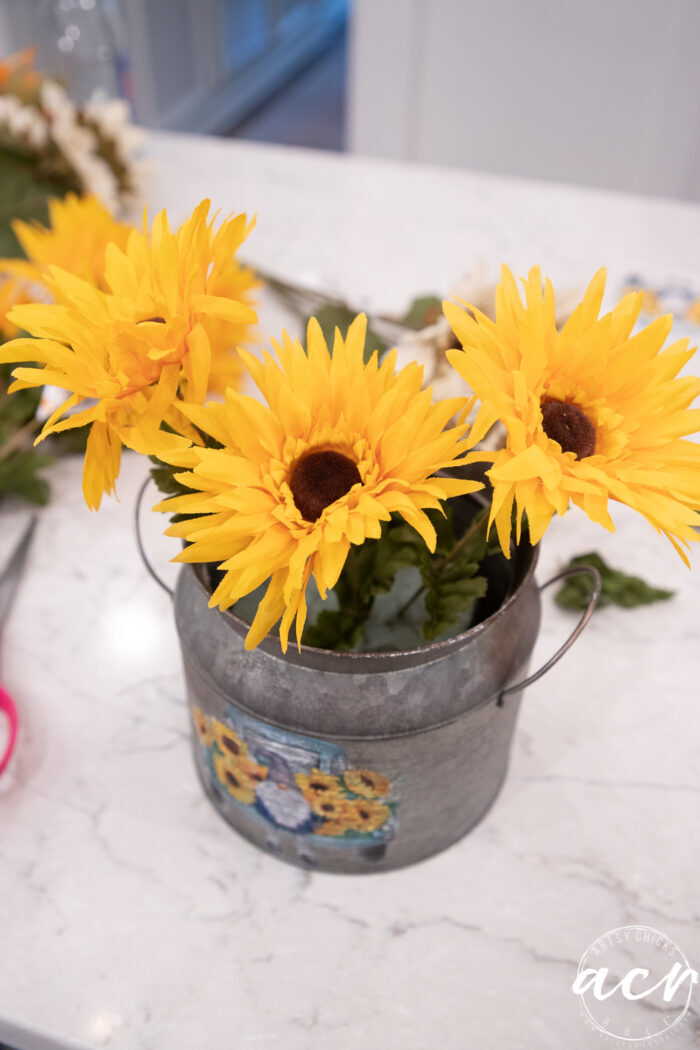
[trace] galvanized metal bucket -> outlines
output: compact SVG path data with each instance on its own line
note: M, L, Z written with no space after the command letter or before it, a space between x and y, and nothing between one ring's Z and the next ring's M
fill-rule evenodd
M194 758L204 789L223 818L250 841L281 858L307 868L338 872L374 872L400 867L433 855L461 838L486 814L503 783L523 688L543 674L567 650L590 617L598 597L599 579L588 609L563 647L534 676L526 676L540 621L540 592L533 578L538 550L523 542L508 563L501 558L492 570L490 609L482 609L483 620L459 636L411 651L391 653L340 653L304 647L281 653L278 639L269 637L252 653L243 649L247 625L234 614L207 608L211 587L206 566L184 568L175 591L175 615L182 648L188 697L192 715Z

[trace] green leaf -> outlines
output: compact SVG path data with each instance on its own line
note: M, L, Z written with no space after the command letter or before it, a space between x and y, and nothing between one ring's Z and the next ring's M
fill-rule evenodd
M11 495L23 498L35 504L44 505L48 500L50 492L47 481L39 475L39 471L51 463L52 458L44 452L36 451L33 446L35 427L27 427L33 419L41 394L41 390L21 390L12 395L7 393L14 365L0 365L0 496Z
M7 390L12 381L12 372L18 365L14 363L9 364L0 364L0 425L22 425L34 417L41 397L41 388L26 389L17 391L11 395L7 395Z
M350 324L354 319L356 315L346 307L338 305L326 305L319 308L314 315L318 321L329 349L332 352L336 326L339 330L344 339ZM377 349L380 359L389 347L368 325L365 348L365 363L369 360L373 352ZM303 327L305 332L308 324L308 318Z
M64 431L52 435L47 439L50 444L50 448L60 454L84 455L86 451L88 436L91 428L90 424L81 427L68 429Z
M415 531L405 524L399 524L395 520L382 526L382 536L376 540L368 540L360 546L352 546L338 581L332 593L338 608L323 608L314 623L309 623L304 630L303 642L314 647L344 651L360 645L364 638L365 630L376 596L391 591L398 573L405 567L416 564L418 545L424 543Z
M433 641L454 627L459 626L465 613L470 611L475 601L485 596L487 589L487 581L485 577L477 575L479 566L470 563L466 569L456 567L452 573L442 578L439 586L429 587L426 596L426 610L429 616L423 627L424 638L429 641Z
M30 448L16 451L0 459L0 495L13 495L38 505L46 505L50 496L50 489L47 481L38 475L39 471L53 462L50 456Z
M454 535L450 510L442 520L432 511L432 519L438 530L438 540L435 555L431 556L427 551L421 555L420 565L421 577L426 591L425 602L427 618L423 626L423 635L427 641L432 641L454 628L462 626L465 616L471 609L476 600L486 595L487 579L478 573L487 551L486 530L487 510L479 511L467 527L466 531L459 540Z
M404 325L413 329L419 330L435 322L442 312L442 301L438 296L430 294L417 297L411 302L408 310L401 320Z
M44 174L33 156L17 152L7 148L0 148L0 256L5 257L19 256L23 254L10 225L12 220L19 219L26 221L38 220L43 224L48 225L48 200L49 196L62 197L72 187L63 179L51 179Z
M149 459L155 465L150 468L150 475L161 493L167 496L173 496L187 494L192 494L193 490L185 486L175 478L175 474L182 472L182 468L164 464L156 456L150 456Z
M182 484L175 478L175 474L181 472L182 468L164 464L156 456L149 456L150 461L155 465L150 468L150 474L158 489L165 497L192 494L193 490ZM177 513L170 516L170 522L174 524L197 516L197 515Z
M303 643L316 648L337 651L347 651L352 649L362 641L366 617L358 616L356 612L339 609L323 609L319 614L315 623L305 627L303 635Z
M17 367L17 363L0 364L0 495L11 494L40 505L48 501L50 493L48 482L38 475L40 471L54 462L55 456L70 453L84 453L89 427L84 427L49 436L39 453L34 447L33 442L40 425L35 422L35 416L42 394L42 388L23 389L8 395L8 388L12 381L12 371Z
M390 527L384 526L380 539L366 542L358 551L367 553L359 561L360 575L360 592L365 600L370 601L375 595L389 593L399 572L406 567L417 564L417 544L422 542L416 532L409 525L392 523Z
M602 589L597 608L613 605L629 608L669 599L674 595L673 591L653 587L639 577L629 575L608 565L599 554L592 552L571 559L567 568L589 565L597 569L601 575ZM556 596L556 602L562 607L578 611L586 608L590 600L594 587L591 577L586 574L581 574L567 580Z
M323 607L314 623L309 621L304 631L303 642L319 648L342 650L357 648L364 641L370 650L409 647L421 644L421 636L429 641L465 628L474 602L486 594L487 580L478 572L488 549L485 534L487 511L480 511L469 524L460 542L456 541L450 509L445 515L431 510L428 515L437 533L436 552L431 554L420 535L397 515L383 527L381 537L351 549L343 571L329 599L336 607Z

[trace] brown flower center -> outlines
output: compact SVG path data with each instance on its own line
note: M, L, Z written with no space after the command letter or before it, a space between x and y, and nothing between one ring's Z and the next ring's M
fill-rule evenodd
M587 415L577 404L558 400L552 400L541 403L543 429L549 438L558 442L564 452L573 452L578 460L595 454L596 434L594 425Z
M312 522L318 519L325 508L347 493L354 485L362 480L356 464L343 454L330 450L312 452L300 459L293 471L289 483L296 507L305 520Z
M225 748L235 755L240 755L240 748L238 744L233 740L229 737L223 736L222 738L222 742Z

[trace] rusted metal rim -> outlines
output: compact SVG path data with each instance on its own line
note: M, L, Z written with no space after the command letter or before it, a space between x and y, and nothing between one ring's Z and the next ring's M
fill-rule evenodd
M282 659L291 664L335 673L364 674L402 669L427 664L442 658L482 637L509 612L533 579L540 549L522 540L512 555L517 583L496 611L466 631L451 638L409 650L386 652L338 652L290 643L286 655L282 653L278 636L268 635L256 648L274 658ZM243 638L248 632L249 624L230 610L211 610L221 616ZM188 564L183 571L193 571L196 580L208 599L212 593L205 578L206 566Z

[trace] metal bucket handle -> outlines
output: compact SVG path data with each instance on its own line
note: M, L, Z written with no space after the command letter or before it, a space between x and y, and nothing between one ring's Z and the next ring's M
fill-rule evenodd
M552 668L571 647L583 631L594 611L600 596L602 585L600 573L592 566L583 565L564 570L550 579L540 587L540 593L555 583L581 573L589 575L593 580L594 588L587 606L576 626L566 640L547 662L535 672L523 680L502 690L498 696L497 706L502 706L506 695L520 691L538 680Z
M140 524L141 508L144 495L149 484L153 479L149 473L142 484L137 497L135 511L134 522L135 534L138 550L143 563L147 571L157 584L173 599L174 592L157 573L150 562L143 543Z

